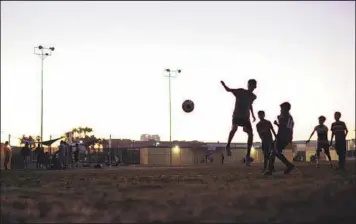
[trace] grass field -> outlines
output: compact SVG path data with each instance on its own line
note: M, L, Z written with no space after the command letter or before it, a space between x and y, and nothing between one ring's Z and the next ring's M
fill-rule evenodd
M298 164L298 169L290 175L285 175L281 172L268 178L260 174L260 164L254 164L250 167L245 167L241 165L217 165L193 167L161 168L128 168L124 167L115 169L80 169L61 171L17 171L1 172L1 223L14 222L114 222L140 222L159 221L164 222L179 221L202 222L272 222L287 221L291 223L311 221L336 221L344 223L356 223L356 202L355 163L348 163L348 173L337 173L325 165L318 169L311 165ZM277 166L277 170L283 170L282 166Z

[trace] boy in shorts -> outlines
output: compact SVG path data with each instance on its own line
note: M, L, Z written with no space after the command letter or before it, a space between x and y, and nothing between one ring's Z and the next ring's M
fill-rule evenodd
M276 134L270 121L265 119L265 112L263 111L258 111L258 116L260 120L256 125L257 131L259 135L262 142L262 149L264 156L264 165L262 171L263 172L267 171L267 167L272 148L273 148L273 141L272 132L276 139Z
M278 117L278 123L277 121L273 122L278 126L278 130L275 142L274 147L270 156L269 163L269 169L263 174L268 175L272 175L272 174L274 167L275 157L277 157L281 162L285 164L287 168L284 172L285 174L289 174L295 167L292 163L288 161L286 157L282 153L285 148L288 144L292 142L293 138L293 133L294 123L293 118L290 113L291 106L289 102L285 102L280 105L281 111L281 113Z
M310 140L316 131L318 137L317 140L316 160L316 167L320 167L319 166L320 153L323 149L329 161L329 164L332 168L331 158L329 149L328 132L328 128L324 124L326 120L327 119L323 116L321 116L317 119L319 120L319 125L315 126L315 127L309 138L306 142L307 145L310 141Z
M254 114L252 105L254 101L257 97L253 92L257 87L257 83L255 79L251 79L248 81L248 85L247 89L240 88L238 89L232 89L226 86L222 80L221 83L227 92L231 92L236 98L235 103L235 107L232 118L232 126L229 134L228 141L226 148L227 156L231 156L231 152L230 145L233 138L239 126L243 127L244 132L248 133L247 150L245 161L248 166L252 160L251 159L250 154L253 141L253 131L252 126L250 120L250 110L253 118L253 122L256 120Z

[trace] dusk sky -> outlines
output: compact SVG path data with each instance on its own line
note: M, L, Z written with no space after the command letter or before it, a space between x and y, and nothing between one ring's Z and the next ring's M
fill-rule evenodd
M279 113L279 104L288 100L292 105L291 113L295 119L294 140L306 140L317 123L318 116L323 115L327 117L326 125L330 128L335 111L340 111L349 131L348 139L355 136L355 1L341 2L187 2L49 2L16 2L1 2L1 142L10 134L17 145L16 137L23 135L40 135L40 83L41 59L32 53L34 46L42 45L56 48L52 55L44 61L44 139L55 138L77 126L88 126L93 128L96 136L103 137L139 139L141 134L159 134L163 140L169 140L168 79L164 77L164 68L182 69L182 73L172 81L173 139L184 140L218 141L226 142L231 125L231 119L235 98L223 89L219 81L223 79L230 88L245 88L248 79L253 78L258 82L254 107L257 118L257 111L265 110L267 119L273 121ZM186 98L195 101L195 110L188 115L182 111L181 104ZM247 136L240 128L233 142L246 142ZM255 142L260 140L255 130Z

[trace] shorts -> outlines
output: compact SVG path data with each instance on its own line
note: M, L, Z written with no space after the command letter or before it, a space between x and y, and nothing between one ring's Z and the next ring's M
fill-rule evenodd
M232 125L242 126L243 127L247 129L248 130L252 130L252 126L250 120L248 118L244 118L234 117L233 115L232 121Z
M324 152L325 153L329 153L329 143L327 142L318 142L317 145L316 155L319 156L320 156L320 152L321 152L323 148Z
M335 141L335 150L338 152L346 152L346 140L339 140Z
M281 139L282 138L277 138L274 143L274 147L276 152L278 153L282 153L283 149L287 148L286 147L290 142L289 140Z
M23 158L25 163L29 164L31 161L31 160L30 156L24 156Z
M262 147L261 147L264 154L264 156L269 156L273 147L273 142L271 141L269 142L262 142Z

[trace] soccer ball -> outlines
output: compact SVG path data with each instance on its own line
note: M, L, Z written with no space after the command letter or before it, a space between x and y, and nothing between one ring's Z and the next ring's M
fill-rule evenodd
M190 100L185 100L182 105L182 108L184 112L189 113L193 111L194 109L194 102Z

